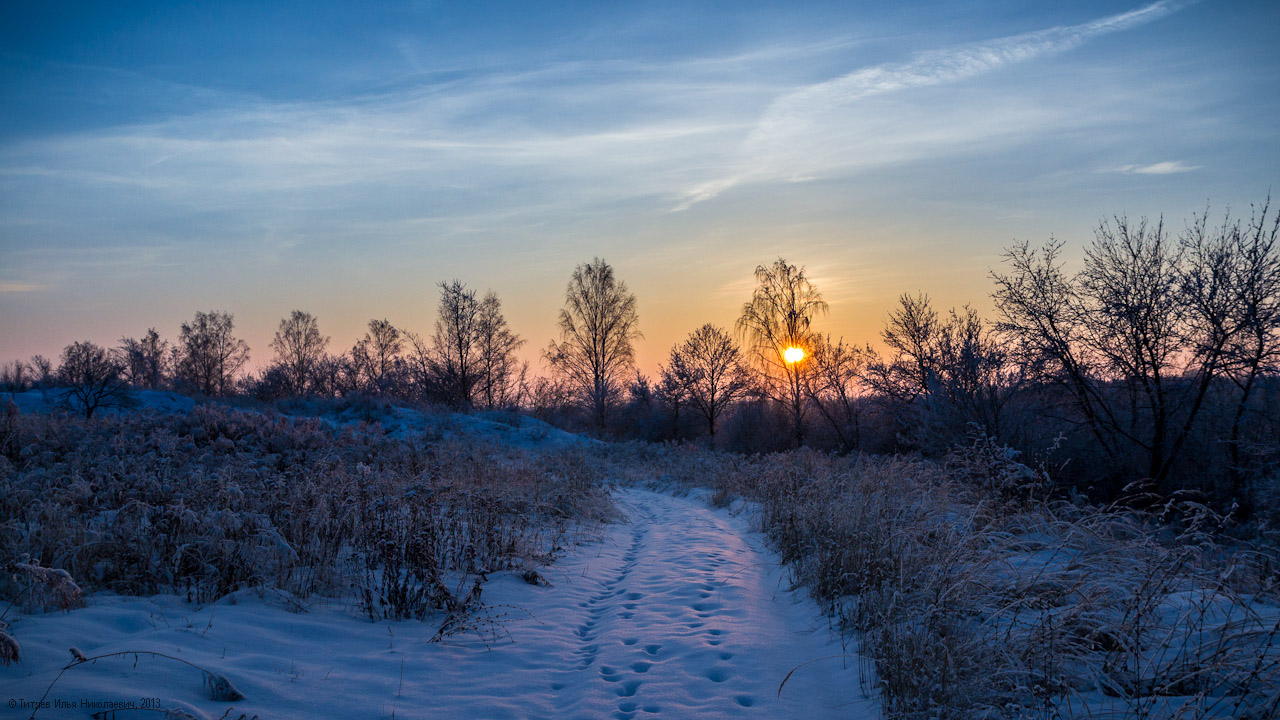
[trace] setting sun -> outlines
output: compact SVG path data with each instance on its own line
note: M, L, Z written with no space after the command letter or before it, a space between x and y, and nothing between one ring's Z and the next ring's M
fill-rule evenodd
M793 346L787 348L784 352L784 358L787 363L792 364L798 363L804 359L806 354L802 348Z

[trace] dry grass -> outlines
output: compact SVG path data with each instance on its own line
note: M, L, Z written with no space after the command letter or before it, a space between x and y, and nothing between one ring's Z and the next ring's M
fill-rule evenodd
M93 589L108 589L124 594L177 593L203 603L244 587L278 588L298 596L351 594L370 618L424 617L437 612L452 616L479 607L482 579L492 571L533 569L550 560L582 531L611 512L611 505L585 457L573 450L539 453L482 441L408 440L387 436L377 424L358 423L339 428L320 419L294 419L216 407L197 407L190 415L120 414L86 421L64 416L8 415L0 432L0 558L35 557ZM12 572L1 596L16 597L25 589Z

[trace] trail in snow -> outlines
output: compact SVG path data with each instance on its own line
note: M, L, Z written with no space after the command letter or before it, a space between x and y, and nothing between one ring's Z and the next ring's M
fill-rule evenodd
M583 611L573 628L579 642L577 666L560 670L548 706L569 716L630 718L648 713L682 717L871 717L871 704L859 696L854 658L830 658L842 654L815 607L788 594L774 555L752 544L741 519L711 510L696 500L632 489L620 497L632 520L583 567L583 578L565 593L582 597L576 604ZM778 697L778 688L791 668L819 658L826 658L798 670Z
M36 699L76 646L90 655L123 650L157 650L225 672L247 697L229 717L257 713L262 717L499 718L874 718L877 706L860 693L855 655L844 653L814 605L792 593L776 559L746 527L746 521L692 499L630 488L618 494L631 522L611 527L604 538L565 558L548 572L553 587L533 587L512 576L499 577L486 588L486 601L508 607L510 640L489 647L472 637L429 645L433 625L414 622L372 624L354 617L349 608L329 607L298 616L248 595L197 610L168 597L145 599L95 595L89 607L69 614L23 617L13 628L23 645L24 662L0 671L0 714L27 717L6 707L9 697ZM119 699L161 696L164 706L197 709L216 719L228 706L206 699L197 673L171 662L145 659L105 661L68 671L50 697ZM37 717L83 717L88 714L42 710ZM777 689L791 670L802 664L781 691Z

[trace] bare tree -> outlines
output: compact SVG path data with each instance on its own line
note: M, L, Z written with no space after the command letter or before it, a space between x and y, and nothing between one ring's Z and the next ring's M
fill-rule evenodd
M1002 319L997 327L1010 338L1023 365L1068 393L1080 423L1087 428L1099 449L1111 463L1119 463L1122 449L1118 435L1126 426L1109 401L1103 369L1097 359L1087 352L1088 314L1077 279L1064 274L1061 258L1062 243L1052 240L1039 248L1032 248L1024 241L1006 251L1005 259L1011 269L1008 274L992 273L998 288L993 296Z
M959 310L952 308L938 335L937 346L939 374L939 391L932 395L943 402L952 420L950 429L954 432L965 426L977 426L989 437L1001 437L1005 430L1006 405L1021 385L1022 371L1010 363L1005 345L987 322L982 319L974 309L967 305Z
M940 371L940 343L942 326L927 294L919 293L914 296L904 292L899 298L897 307L890 311L881 334L884 342L891 354L887 362L877 362L872 369L872 379L877 390L901 402L909 402L930 392L931 386L935 384Z
M178 376L192 387L207 395L225 394L233 387L235 376L249 360L249 348L246 342L233 336L233 315L225 312L197 312L192 323L183 323L180 330Z
M121 377L122 365L109 351L91 342L75 342L64 349L58 374L59 381L68 387L65 402L72 409L90 419L98 408L125 405L128 400L128 390Z
M135 387L155 390L164 386L171 371L172 355L172 348L169 342L161 338L155 328L150 328L141 339L122 338L119 353L125 377L130 384Z
M1100 224L1086 253L1083 269L1073 278L1061 272L1060 243L1052 242L1035 251L1022 242L1005 253L1011 272L992 274L998 286L994 298L1003 318L1000 327L1030 366L1068 392L1077 417L1114 465L1138 459L1133 470L1158 483L1166 483L1210 395L1215 379L1239 366L1234 359L1253 316L1266 316L1280 277L1264 222L1253 223L1253 236L1228 221L1215 233L1200 216L1175 244L1160 222L1132 224L1122 217ZM1272 280L1250 281L1250 266ZM1264 353L1273 351L1269 340L1263 340ZM1247 369L1240 378L1248 385Z
M870 347L862 348L847 344L842 338L833 342L829 336L817 336L815 339L807 388L814 405L836 434L842 450L846 452L860 448L862 443L861 433L862 427L863 398L868 387L865 381L868 367L874 355Z
M16 360L10 363L0 364L0 391L7 392L25 392L28 388L32 381L31 371L26 363L20 360Z
M1125 418L1112 429L1143 449L1148 458L1146 473L1152 480L1161 480L1166 475L1177 440L1172 440L1175 394L1171 382L1182 370L1177 365L1183 345L1183 322L1186 309L1179 291L1179 266L1183 258L1159 221L1154 227L1143 221L1133 227L1123 218L1117 218L1114 228L1105 220L1095 232L1095 241L1085 250L1085 266L1078 277L1079 296L1085 300L1082 329L1083 351L1103 380L1124 387L1128 407L1109 405L1112 414ZM1207 382L1213 367L1204 367Z
M684 342L672 348L667 366L663 372L664 381L669 376L673 381L673 385L682 389L684 400L696 408L706 422L709 435L714 439L718 425L718 421L726 409L743 396L750 386L750 375L738 346L727 331L706 323L690 334Z
M316 318L307 312L293 310L288 318L282 319L270 345L276 351L276 364L282 369L290 392L296 395L308 392L313 386L315 373L329 343L329 338L320 334Z
M42 355L38 354L31 357L28 366L32 374L32 382L33 386L39 389L48 388L54 379L54 373L53 362L48 358Z
M883 397L899 404L894 416L919 446L934 450L946 450L972 433L975 425L990 437L1000 437L1006 406L1019 384L1018 374L1008 358L1003 344L990 327L970 306L950 310L945 317L939 317L925 293L900 295L898 306L888 314L882 336L889 354L883 358L870 349L865 379Z
M1210 230L1207 223L1207 213L1196 218L1184 236L1183 245L1192 261L1183 278L1184 292L1197 312L1193 315L1200 343L1195 352L1206 358L1219 357L1222 370L1237 390L1226 440L1228 451L1228 473L1233 496L1246 504L1248 493L1239 492L1243 481L1241 449L1241 437L1254 395L1262 378L1280 369L1280 213L1268 222L1270 203L1269 198L1245 224L1226 215L1220 226Z
M552 420L560 418L573 399L574 390L564 376L556 375L547 376L539 374L530 379L526 378L527 386L521 393L526 397L526 409L535 417L545 420Z
M468 290L461 281L456 279L450 283L440 283L441 294L432 342L431 358L436 377L450 404L457 407L471 407L473 394L480 375L478 344L479 303L474 290Z
M662 439L678 439L682 431L681 410L691 405L689 388L679 379L670 367L660 367L657 380L651 383L637 371L636 380L632 385L630 393L634 398L639 395L642 383L649 384L650 405L659 408L665 417L665 430L661 434Z
M794 347L808 354L812 352L812 320L817 314L827 312L828 307L821 294L806 277L804 268L791 265L780 258L771 265L757 267L755 271L757 286L750 301L744 304L737 326L738 332L748 340L762 377L764 390L773 398L786 406L791 417L795 442L798 446L803 440L805 429L805 374L809 365L802 356L798 361L788 361L787 350Z
M629 292L625 284L615 278L613 268L600 258L594 258L592 262L576 266L566 289L565 306L560 312L558 322L561 339L550 343L545 355L552 368L567 381L581 402L588 408L597 431L604 431L609 412L628 379L634 360L633 341L640 337L635 296Z
M357 342L351 352L350 362L353 379L362 390L374 394L382 394L388 392L395 381L400 364L400 355L403 349L403 334L387 320L370 320L365 337Z
M311 380L313 393L321 397L334 397L352 392L357 388L350 384L348 372L352 367L349 357L344 354L335 355L330 353L325 353L318 360L312 370Z
M407 346L404 351L403 366L414 391L423 399L450 402L451 400L441 382L435 350L431 340L408 330L402 330L402 339Z
M514 404L518 390L518 367L515 352L526 343L510 330L501 309L501 304L497 295L491 291L485 295L479 306L477 317L477 347L479 354L479 373L478 400L490 409Z

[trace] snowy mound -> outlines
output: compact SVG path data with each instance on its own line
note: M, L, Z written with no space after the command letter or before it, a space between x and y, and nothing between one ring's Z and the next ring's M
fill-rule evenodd
M146 410L169 413L189 413L196 405L192 398L176 393L164 391L139 390L130 392L125 402L127 407L104 407L97 411L106 413L136 410ZM34 390L0 395L0 406L6 400L11 400L21 413L47 413L65 407L68 391L62 387L44 390Z
M296 417L317 417L337 427L363 422L378 423L389 436L408 438L428 436L477 438L498 441L518 447L555 449L599 442L554 427L543 421L511 411L484 411L473 414L450 412L431 413L415 408L395 405L367 406L357 403L339 410L324 410L322 405L303 403L300 411L288 413ZM191 397L169 391L136 390L129 393L122 407L107 406L96 411L102 413L136 412L189 413L197 404ZM22 414L47 413L66 408L68 391L63 388L0 394L0 407L10 399ZM252 408L239 408L252 413Z
M318 417L338 427L362 422L375 423L381 426L384 432L392 437L413 438L417 437L472 438L499 442L513 447L555 449L599 442L554 427L538 419L507 411L483 411L472 414L457 412L429 412L411 407L389 405L377 407L355 405L338 411L319 413Z
M454 414L452 418L455 424L455 430L461 434L502 440L519 447L543 447L558 448L600 442L577 434L558 429L539 419L510 412L491 411L474 415Z

